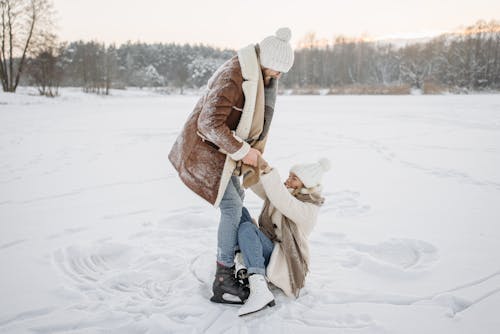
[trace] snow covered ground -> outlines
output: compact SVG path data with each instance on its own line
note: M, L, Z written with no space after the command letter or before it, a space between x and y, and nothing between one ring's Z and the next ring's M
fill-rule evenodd
M214 271L218 211L190 192L179 180L166 155L196 101L197 96L163 96L145 92L116 92L110 97L88 95L66 88L57 99L0 93L0 333L412 333L499 333L500 323L500 95L428 96L280 96L266 154L267 160L285 176L291 164L329 156L333 169L324 179L326 202L311 238L312 263L306 285L296 301L275 290L277 306L243 318L237 316L238 306L217 305L208 301ZM247 205L255 216L262 204L253 193L247 192Z

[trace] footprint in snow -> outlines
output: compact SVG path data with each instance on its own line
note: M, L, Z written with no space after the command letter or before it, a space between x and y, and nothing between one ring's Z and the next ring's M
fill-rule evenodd
M435 264L439 260L438 249L430 243L421 240L402 238L392 238L376 244L371 244L349 241L344 234L338 234L326 232L312 242L323 244L327 243L332 246L328 248L329 254L322 254L319 256L328 256L340 265L346 268L359 268L377 274L412 274L424 272Z
M437 248L431 244L423 241L412 239L389 239L389 240L373 245L354 243L351 244L352 248L374 264L383 267L391 267L406 271L421 271L427 269L438 260L438 255Z
M330 193L328 192L324 193L326 200L324 206L322 206L321 211L323 213L330 212L334 212L337 217L352 217L362 215L370 210L370 206L365 204L361 203L359 199L360 195L359 192L346 190Z
M182 292L185 288L182 283L186 275L186 264L184 258L178 255L170 253L159 253L146 250L142 247L109 242L97 242L91 245L79 246L75 245L56 251L53 256L54 264L62 274L65 287L82 293L100 305L107 300L116 304L117 309L132 312L138 306L149 308L154 307L161 308L167 306L173 293Z

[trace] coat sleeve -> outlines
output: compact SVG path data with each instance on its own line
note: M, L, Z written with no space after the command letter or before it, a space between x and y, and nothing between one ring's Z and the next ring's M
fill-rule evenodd
M282 214L290 219L294 222L307 234L311 231L315 224L317 219L318 207L311 203L306 203L299 200L290 193L281 180L278 170L274 169L266 174L261 174L261 182L266 194L270 201Z
M228 117L232 111L233 106L236 104L242 93L240 88L233 80L222 80L215 83L212 89L208 92L198 119L198 131L207 139L216 145L230 156L234 160L241 160L247 154L250 149L250 145L232 133L226 122Z
M251 186L250 189L259 197L263 200L266 200L267 197L264 189L261 182L259 180L259 182Z

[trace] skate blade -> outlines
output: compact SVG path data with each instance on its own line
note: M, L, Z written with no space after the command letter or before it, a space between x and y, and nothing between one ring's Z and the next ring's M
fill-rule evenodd
M221 296L217 296L215 295L210 298L210 301L217 303L230 304L236 304L240 305L244 304L239 297L234 296L229 294L225 294ZM227 299L224 298L225 295Z
M270 307L274 307L276 304L275 305L275 300L273 300L261 308L257 310L243 314L239 314L240 318L241 316L245 316L248 315L253 314L264 309L268 306Z

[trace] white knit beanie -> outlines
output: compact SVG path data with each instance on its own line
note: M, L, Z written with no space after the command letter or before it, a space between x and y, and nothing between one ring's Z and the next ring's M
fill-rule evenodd
M274 36L269 36L265 38L259 43L260 51L260 61L262 66L277 71L285 73L289 71L293 64L294 60L294 52L289 42L291 37L291 29L284 27L277 30Z
M323 173L331 169L331 165L330 161L326 158L321 158L318 162L310 164L298 164L291 167L290 172L295 173L302 182L306 188L310 188L315 187L321 184Z

